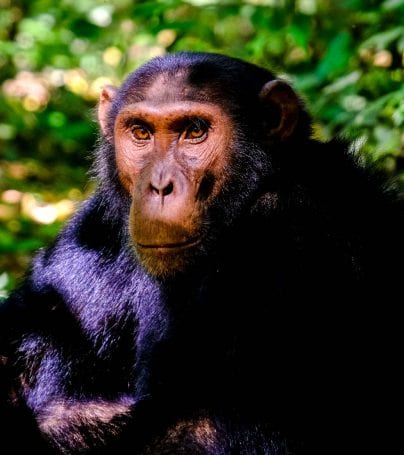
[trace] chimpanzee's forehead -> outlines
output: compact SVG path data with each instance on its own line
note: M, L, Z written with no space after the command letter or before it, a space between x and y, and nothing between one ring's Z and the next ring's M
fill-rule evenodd
M159 74L145 92L145 97L151 101L159 101L166 102L178 100L186 100L190 98L195 99L195 89L191 87L188 81L188 74L184 71L180 71L174 74L166 73Z
M265 83L274 78L270 72L256 66L229 57L202 53L180 53L156 58L147 63L128 76L114 100L110 115L113 119L125 104L143 102L149 102L153 104L160 104L187 101L218 104L223 109L232 115L239 116L241 112L246 117L256 110L260 92Z
M148 101L152 103L166 103L176 101L210 101L214 95L212 90L213 84L210 87L204 84L195 84L190 79L190 69L181 68L176 71L164 71L149 77L150 78L141 77L135 80L131 90L126 93L126 99L133 102L144 101Z

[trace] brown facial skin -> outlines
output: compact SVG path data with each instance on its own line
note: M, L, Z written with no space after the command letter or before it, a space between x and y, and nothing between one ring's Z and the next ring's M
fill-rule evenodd
M123 186L131 196L132 201L129 220L130 232L136 253L143 265L151 274L161 278L168 277L185 270L198 250L203 247L205 213L211 202L225 184L227 169L231 160L231 153L235 153L233 136L236 129L233 120L219 104L189 100L192 88L186 84L180 74L170 80L162 76L147 90L143 99L123 106L116 116L113 133L108 126L108 114L117 89L106 87L102 92L99 107L99 120L105 139L114 144L118 174ZM281 108L277 126L270 131L268 135L282 140L288 137L294 129L296 120L297 100L289 86L282 81L276 80L264 85L258 102L278 104Z
M232 132L231 121L224 111L214 104L189 101L163 101L157 102L153 100L130 104L124 107L115 118L114 137L118 174L123 186L132 196L130 219L130 231L136 251L142 263L150 273L159 276L167 276L182 270L186 267L193 249L197 248L203 238L203 224L205 209L220 189L225 177Z

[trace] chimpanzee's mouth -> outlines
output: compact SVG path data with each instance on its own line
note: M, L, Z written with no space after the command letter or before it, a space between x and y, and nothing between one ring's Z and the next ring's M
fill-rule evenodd
M137 243L137 246L144 249L165 250L185 249L191 247L195 246L201 242L201 237L195 237L185 241L179 242L171 242L155 244L149 244Z

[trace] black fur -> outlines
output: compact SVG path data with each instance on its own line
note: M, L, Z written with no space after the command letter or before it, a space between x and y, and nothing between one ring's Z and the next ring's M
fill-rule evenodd
M396 264L403 254L403 206L382 176L360 164L343 141L321 143L310 138L310 120L302 105L299 125L287 143L276 143L267 138L266 129L272 120L257 99L261 88L274 75L247 63L215 54L182 53L155 59L128 77L114 102L110 124L123 104L142 96L143 90L160 74L185 70L193 96L219 102L234 120L235 147L225 187L207 210L205 243L188 272L166 281L150 277L138 262L131 248L127 227L130 200L117 179L113 145L102 141L95 164L100 187L60 233L54 245L38 254L24 283L1 308L1 442L8 441L13 449L1 453L24 453L24 449L55 453L224 454L291 454L366 453L365 447L384 443L380 453L389 453L389 402L396 398L393 383L397 361L396 299L401 295L401 271Z

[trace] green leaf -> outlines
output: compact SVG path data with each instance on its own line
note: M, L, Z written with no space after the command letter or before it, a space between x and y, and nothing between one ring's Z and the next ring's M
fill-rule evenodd
M361 44L360 49L371 48L378 50L387 49L391 43L399 38L404 38L404 26L400 26L374 35L365 41Z
M310 31L311 33L310 26L310 22L306 19L299 18L294 21L294 23L290 25L287 29L287 31L293 39L297 46L307 49L309 45Z
M320 80L329 80L342 72L342 70L346 69L347 64L351 55L351 44L352 40L350 34L347 32L340 32L330 43L323 58L317 68L315 73Z
M385 0L381 6L382 9L386 11L392 11L397 9L404 10L404 0Z

